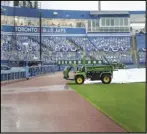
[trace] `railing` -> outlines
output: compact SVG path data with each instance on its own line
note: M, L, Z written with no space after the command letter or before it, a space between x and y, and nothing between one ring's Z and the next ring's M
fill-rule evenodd
M25 72L10 72L6 73L1 73L1 82L4 81L8 81L21 79L25 78Z
M56 73L54 72L58 71L57 66L55 65L44 65L42 66L37 66L29 67L29 78L32 78L33 77L42 75L52 73ZM20 71L21 70L15 71L17 70L13 71L1 71L1 82L8 81L18 80L26 78L26 73L25 68L23 72L22 70Z
M45 66L41 66L29 67L29 77L32 77L45 74L51 73L55 73L57 71L56 66L57 65L43 65Z

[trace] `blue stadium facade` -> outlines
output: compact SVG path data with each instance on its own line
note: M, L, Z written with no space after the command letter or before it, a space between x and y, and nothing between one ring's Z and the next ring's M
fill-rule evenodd
M53 10L34 9L13 7L3 7L4 9L1 15L1 57L2 63L19 65L20 61L25 61L26 57L26 52L25 43L29 44L28 55L28 59L30 62L37 61L41 60L43 64L52 64L59 60L80 60L82 57L82 52L86 50L86 60L94 60L99 59L101 55L105 55L109 60L121 62L125 64L133 64L137 63L144 64L146 55L145 34L135 34L135 45L132 40L133 40L130 29L130 14L145 14L145 11L87 11ZM40 20L42 20L41 23L41 29L40 26Z

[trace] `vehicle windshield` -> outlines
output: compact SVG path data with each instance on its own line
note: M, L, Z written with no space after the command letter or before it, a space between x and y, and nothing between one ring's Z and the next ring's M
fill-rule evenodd
M85 68L84 66L83 66L79 68L79 71L83 72Z
M69 65L66 69L69 71L72 69L71 65L70 67Z

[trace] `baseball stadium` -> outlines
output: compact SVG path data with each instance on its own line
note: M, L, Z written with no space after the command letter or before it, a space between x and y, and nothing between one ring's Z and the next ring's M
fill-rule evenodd
M61 10L41 9L41 5L37 3L39 8L20 6L20 4L27 4L23 1L18 4L16 0L15 6L10 6L3 4L1 7L1 126L2 132L146 132L145 113L145 89L146 77L145 73L146 57L146 43L145 39L146 33L146 27L145 23L146 17L146 11L102 11L104 10L95 11ZM142 28L131 25L134 24L143 24Z

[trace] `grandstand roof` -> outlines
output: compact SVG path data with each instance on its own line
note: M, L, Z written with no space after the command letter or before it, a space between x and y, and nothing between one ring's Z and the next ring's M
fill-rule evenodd
M56 18L73 19L96 19L97 17L106 16L112 16L117 17L115 16L123 17L121 16L125 17L129 17L131 15L138 15L140 16L145 15L145 11L83 11L67 10L52 10L42 9L41 12L43 18ZM8 7L4 6L6 7L2 6L6 9L5 13L1 13L3 14L7 14L9 16L15 16L13 15L17 16L30 17L39 17L39 11L38 9L24 8L17 7L17 8L12 7Z
M130 14L146 14L146 11L129 11Z
M109 15L113 15L111 14L115 15L113 14L117 15L119 15L123 14L121 15L127 14L128 16L129 12L127 11L90 11L90 15L106 15L104 14Z

